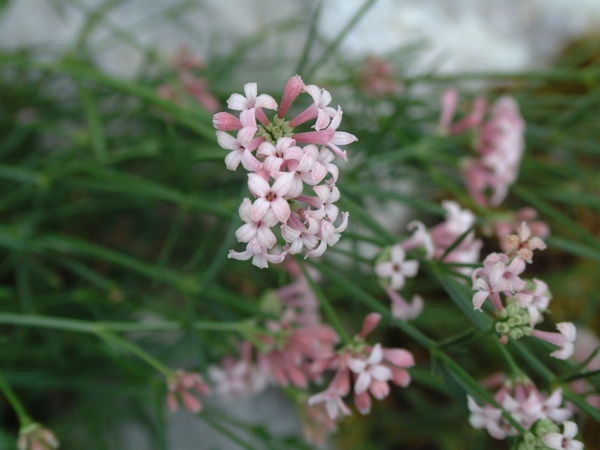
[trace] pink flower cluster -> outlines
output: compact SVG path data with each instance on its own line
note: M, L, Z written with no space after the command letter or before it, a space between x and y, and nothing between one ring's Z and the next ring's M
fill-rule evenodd
M332 100L329 92L314 85L306 85L298 75L288 79L280 105L268 94L258 95L256 82L244 85L244 95L232 94L227 103L229 108L240 112L239 117L227 112L216 113L213 120L220 146L230 151L225 160L228 169L236 170L240 163L249 173L248 186L255 199L244 199L240 208L240 216L245 223L236 232L237 241L248 244L244 252L231 251L228 257L240 260L252 259L254 265L264 268L270 263L281 263L286 255L303 253L308 257L320 257L328 246L336 244L347 225L348 213L341 213L341 223L337 226L333 225L340 216L338 207L334 203L341 197L336 185L339 170L332 162L336 154L346 160L346 153L338 147L356 141L356 137L346 132L337 131L342 119L342 109L328 106ZM284 118L299 95L304 92L312 98L310 106L290 120ZM282 253L274 254L269 252L278 242L272 228L279 225L285 245ZM314 119L313 131L297 132L296 128ZM271 121L263 110L277 110ZM315 195L305 195L305 185L310 186Z
M365 59L360 76L360 88L366 93L374 97L382 97L399 94L402 90L402 85L395 79L394 75L395 69L391 62L371 55Z
M409 222L409 229L414 231L412 236L402 242L384 250L378 258L374 269L376 274L381 278L382 283L392 302L392 313L394 317L403 320L411 320L420 314L424 305L420 296L415 295L411 303L407 302L398 291L404 286L406 277L415 277L418 271L418 262L414 260L405 260L406 252L420 248L424 250L426 259L440 259L444 256L444 261L449 263L470 264L478 262L482 242L475 238L474 231L469 232L464 238L459 245L446 255L446 251L465 233L475 224L475 216L472 212L463 209L454 201L445 201L441 203L446 212L445 221L429 229L421 222L417 221ZM467 267L458 267L458 271L468 274L472 270Z
M280 317L279 321L271 320L266 321L267 333L256 334L253 338L254 344L245 341L241 347L242 358L237 362L232 358L226 358L221 367L211 366L209 372L217 393L227 398L259 393L270 382L278 386L286 386L290 384L303 389L307 389L309 380L315 380L319 377L311 368L311 364L318 359L329 357L335 353L335 346L339 340L337 333L330 327L322 323L318 310L318 302L305 277L298 273L294 263L289 263L290 271L297 275L295 281L267 296L268 310L276 312Z
M494 399L503 409L497 408L489 403L480 407L473 398L468 395L468 407L471 413L469 421L474 428L481 429L486 429L491 436L497 439L504 439L508 436L514 436L519 433L502 414L502 409L507 412L528 431L536 422L543 419L548 419L558 424L564 423L572 414L567 408L561 408L562 402L562 390L558 388L548 396L541 393L531 380L524 378L505 380L498 391L494 395Z
M557 324L558 332L548 332L535 329L536 325L542 321L542 313L546 311L552 298L546 283L538 279L526 280L520 278L528 263L532 263L533 251L538 249L542 250L547 247L539 237L532 236L531 231L524 221L518 229L516 234L508 236L509 250L505 253L490 253L483 262L483 267L475 270L472 274L472 287L476 292L473 297L474 308L481 311L482 304L489 298L497 311L498 319L495 324L495 330L502 335L501 342L506 343L509 338L517 339L525 335L536 337L560 347L550 355L559 359L567 359L573 355L573 343L576 337L576 328L572 323L564 322Z
M193 98L209 112L215 112L219 110L221 106L220 102L214 95L210 93L207 80L194 74L195 71L201 69L204 65L204 61L200 56L192 54L188 49L184 47L179 52L172 65L177 72L180 81L183 86L184 91ZM159 87L158 92L162 97L171 99L182 104L183 99L177 90L171 84L164 84Z
M478 159L469 158L463 168L463 177L468 190L473 199L482 206L487 206L486 190L491 189L493 193L488 203L493 206L497 206L505 199L509 188L517 179L524 150L524 141L525 123L519 111L518 105L512 97L504 96L498 99L489 109L489 118L485 120L486 113L488 109L486 98L476 98L472 111L462 120L456 123L452 122L458 103L458 92L453 89L449 89L443 94L440 126L444 132L453 135L460 134L473 129L476 133L475 149L480 155Z
M330 357L319 359L312 364L312 369L315 373L320 374L327 370L335 371L332 381L325 391L312 396L307 400L310 406L324 404L329 417L334 421L352 413L343 400L350 392L352 386L354 391L354 404L362 415L370 412L372 403L371 396L379 400L384 399L390 393L389 381L401 387L407 387L411 380L410 376L406 369L414 365L414 359L411 353L403 349L387 349L378 344L371 346L364 343L364 339L380 323L381 315L372 312L365 319L362 330L355 338L354 342Z

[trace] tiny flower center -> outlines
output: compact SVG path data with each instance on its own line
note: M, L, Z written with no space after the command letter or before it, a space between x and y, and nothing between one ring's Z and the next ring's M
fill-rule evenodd
M277 198L277 194L273 192L269 192L266 197L267 201L271 202Z
M291 137L293 134L293 127L291 127L289 121L286 121L276 116L273 119L273 121L266 125L258 125L258 130L257 132L258 136L265 138L267 142L274 144L282 137Z
M395 272L400 272L401 270L400 265L396 263L394 265L393 263L392 270Z

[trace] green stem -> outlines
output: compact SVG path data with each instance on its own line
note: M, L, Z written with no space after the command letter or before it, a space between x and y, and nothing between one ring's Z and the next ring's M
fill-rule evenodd
M319 300L325 313L336 330L346 345L351 344L353 341L349 334L347 333L328 299L319 287L310 276L304 265L301 262L300 266L312 289Z
M166 366L160 361L133 343L109 331L103 330L97 330L96 332L97 336L130 352L138 357L163 374L168 377L173 374L173 370Z
M165 331L174 331L183 329L182 325L178 322L172 321L148 322L92 322L74 319L69 319L29 314L9 313L0 313L0 324L16 325L58 329L69 331L97 334L102 331L113 332ZM192 328L196 330L208 331L237 332L244 334L247 330L248 326L248 322L229 322L229 323L201 321L196 321L191 324Z
M25 427L34 422L29 416L26 411L24 406L14 392L9 384L6 380L0 371L0 389L3 393L14 410L18 417L20 424L21 428Z
M505 346L500 343L497 339L494 339L500 351L508 363L511 369L511 372L515 375L521 375L524 373L520 368L511 354Z

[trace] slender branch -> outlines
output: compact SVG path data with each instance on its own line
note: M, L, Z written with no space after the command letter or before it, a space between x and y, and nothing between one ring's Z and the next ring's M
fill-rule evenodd
M5 396L17 415L20 423L21 428L25 427L34 422L27 413L24 406L12 389L8 382L6 380L0 371L0 389Z

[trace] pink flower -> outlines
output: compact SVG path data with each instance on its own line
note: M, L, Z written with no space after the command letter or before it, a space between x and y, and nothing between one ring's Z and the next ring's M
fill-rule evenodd
M319 131L299 133L292 136L298 141L310 144L325 145L329 147L339 156L346 160L348 155L337 146L342 145L347 145L358 140L355 136L346 132L339 132L337 131L342 119L342 110L339 108L326 129Z
M290 205L284 197L291 187L292 183L293 175L289 173L279 172L278 177L272 186L260 176L255 174L249 174L249 178L248 185L250 190L257 198L254 202L251 209L251 218L255 221L261 220L264 215L271 211L278 221L282 222L286 222L290 215Z
M332 119L336 114L336 110L333 108L328 106L332 99L330 93L326 90L314 85L306 85L303 90L313 97L315 107L317 108L318 113L317 120L314 126L315 130L318 131L327 127Z
M371 55L367 57L364 63L364 67L361 73L361 89L365 92L375 97L382 97L388 95L392 95L399 94L402 90L402 86L394 77L394 67L390 61L383 60Z
M473 272L472 277L473 284L471 289L478 291L472 298L474 308L481 311L481 307L484 301L489 297L497 310L500 311L503 307L501 299L499 295L501 292L510 290L511 286L503 277L506 266L502 261L497 261L492 267L483 269L477 269Z
M544 238L550 235L550 227L544 222L536 219L538 214L535 208L527 207L519 210L508 220L505 219L498 221L494 224L496 236L499 238L502 251L506 253L510 252L512 247L508 240L508 236L516 230L520 226L522 222L526 222L530 230L532 235L540 238Z
M390 282L389 286L391 289L398 290L404 286L405 282L405 277L413 277L417 274L419 266L417 260L405 260L405 251L399 243L391 247L391 260L387 262L380 262L375 267L375 273L382 278L390 278Z
M342 369L337 372L329 386L326 390L309 398L307 402L309 406L312 406L324 403L327 412L332 421L345 416L350 415L351 411L343 401L342 398L346 396L350 390L348 369Z
M502 411L498 408L496 408L491 405L487 404L482 407L479 406L472 397L467 396L468 402L468 407L471 414L469 417L469 422L473 428L480 429L486 429L490 435L496 439L503 440L509 435L514 435L516 430L502 422Z
M253 348L249 342L244 342L241 347L242 359L236 360L231 357L226 357L223 361L220 367L212 364L208 369L211 380L215 387L215 394L227 400L238 398L249 395L254 395L263 391L267 385L269 380L268 375L263 369L252 361Z
M431 235L423 223L419 221L412 221L407 224L407 229L413 232L412 236L401 243L402 248L407 251L409 251L421 247L425 249L426 253L426 258L429 259L433 258L435 250L433 239Z
M576 338L576 327L571 322L562 322L555 325L559 331L558 333L552 332L548 332L537 330L532 330L532 336L539 338L559 347L560 349L550 354L552 356L558 359L566 360L573 355L574 347L574 342Z
M383 357L383 351L380 344L376 344L373 348L369 356L366 360L355 358L350 359L348 363L350 370L355 373L357 377L354 388L356 394L361 394L371 387L372 381L375 386L378 385L377 381L386 382L392 378L391 370L387 367L381 364ZM380 391L375 391L380 395Z
M545 419L560 423L569 418L572 414L567 408L560 408L562 401L562 391L558 388L548 397L540 392L530 380L525 378L505 379L501 387L494 395L494 399L501 405L503 410L507 412L524 428L528 431L538 420ZM502 410L487 404L481 407L470 397L468 397L468 404L471 414L469 421L474 428L486 428L491 436L497 439L503 439L507 436L517 435L517 431L502 414Z
M530 324L532 328L542 320L541 313L547 310L552 296L546 283L538 279L534 279L530 282L533 284L533 288L528 286L528 289L522 291L516 294L514 298L521 307L526 308L531 319Z
M186 409L195 414L199 413L202 409L202 403L198 398L189 392L193 390L200 394L209 394L210 388L204 381L201 375L197 373L192 373L181 370L177 370L173 375L168 378L167 383L168 390L167 403L170 411L174 412L178 409L179 401L182 402Z
M419 295L414 295L411 303L408 303L399 293L389 287L386 291L392 302L392 316L395 318L406 321L414 319L420 315L424 307L424 303L422 299Z
M578 431L578 426L573 422L567 421L563 423L563 433L548 433L541 438L544 444L552 449L559 450L583 450L584 444L574 439L577 435Z
M527 263L532 263L533 250L539 249L543 251L546 247L546 244L538 237L532 235L531 231L524 220L519 227L517 235L509 235L507 238L510 248L507 253L514 253L522 257Z
M235 235L239 242L247 243L256 237L260 245L269 249L276 245L277 240L271 229L278 221L273 212L269 209L258 221L254 221L251 214L252 208L252 202L246 198L240 206L239 213L242 220L246 223L236 230Z
M285 257L285 253L277 255L269 254L268 250L265 246L261 245L257 238L255 238L250 240L244 252L238 252L230 250L227 258L231 258L239 260L247 260L252 258L252 264L260 268L268 268L268 262L276 264L281 263Z
M228 107L233 110L243 111L248 109L257 108L277 109L277 103L272 97L266 94L257 95L257 83L248 83L244 85L244 96L236 93L232 94L227 101Z

